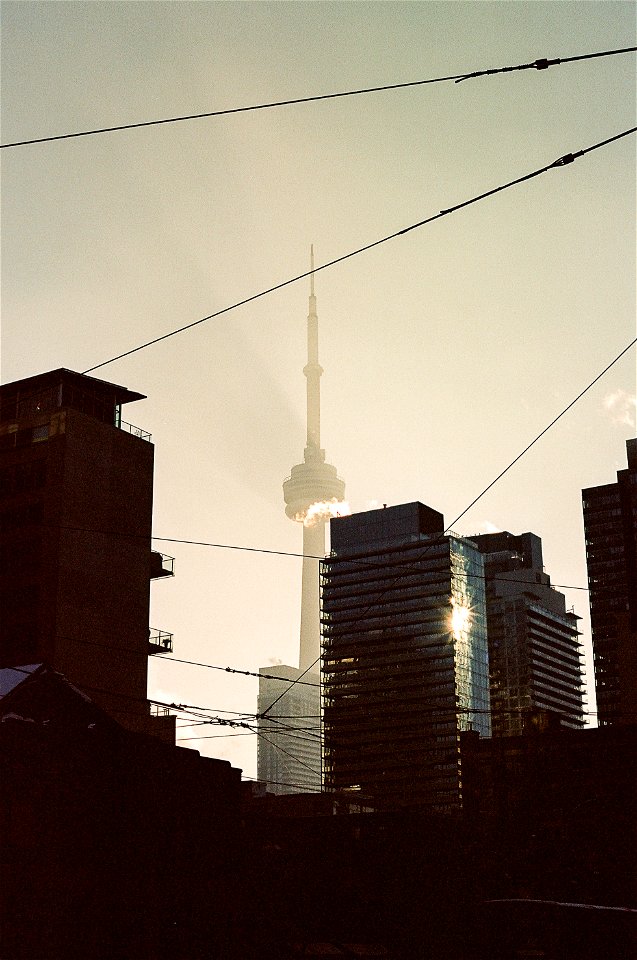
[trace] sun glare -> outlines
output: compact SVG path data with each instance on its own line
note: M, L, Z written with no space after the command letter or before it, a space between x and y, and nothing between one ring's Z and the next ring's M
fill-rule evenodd
M460 640L468 630L471 623L471 612L469 608L455 601L452 601L453 608L451 620L452 633L456 640Z

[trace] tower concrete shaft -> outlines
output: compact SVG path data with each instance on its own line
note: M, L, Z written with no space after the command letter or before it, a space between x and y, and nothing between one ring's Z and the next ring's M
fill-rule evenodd
M325 523L323 520L312 527L303 526L303 537L302 599L301 608L299 667L301 671L319 673L320 639L319 567L319 560L314 558L321 558L325 556Z
M303 522L303 562L300 641L300 669L308 669L314 664L317 673L320 651L319 580L319 558L325 556L325 523L330 511L319 512L308 520L309 509L318 504L331 505L344 499L345 484L337 475L336 468L325 462L325 451L321 449L320 432L320 378L323 372L319 362L318 335L318 319L314 286L314 277L312 272L307 323L307 362L303 370L306 380L307 416L307 434L303 462L292 467L291 474L283 485L286 514L292 520ZM311 253L311 269L314 269L313 247Z

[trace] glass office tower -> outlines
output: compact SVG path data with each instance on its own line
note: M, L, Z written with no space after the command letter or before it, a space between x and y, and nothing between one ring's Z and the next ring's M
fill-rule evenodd
M325 789L358 792L373 799L379 809L427 809L433 812L455 812L462 807L462 774L459 747L460 731L473 729L490 736L488 657L486 631L483 558L472 542L444 532L443 515L419 502L339 518L331 522L331 555L321 565L323 718L324 732L323 772Z

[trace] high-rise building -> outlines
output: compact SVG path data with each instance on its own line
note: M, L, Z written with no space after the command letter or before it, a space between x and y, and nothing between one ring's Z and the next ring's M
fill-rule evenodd
M637 719L637 438L626 442L628 467L617 472L616 482L582 490L584 525L587 561L598 718L599 725L625 722L634 723Z
M521 735L530 719L544 711L559 716L562 726L578 728L583 725L583 677L582 646L579 640L578 616L567 609L564 595L552 587L549 575L544 572L541 539L531 532L515 536L508 532L476 535L471 538L484 556L485 566L492 725L493 736Z
M320 380L323 370L319 363L317 306L312 272L307 323L307 363L303 370L306 380L306 412L307 434L303 462L294 466L283 485L286 517L303 525L303 547L299 667L285 666L277 668L285 673L285 683L262 677L259 686L258 748L257 761L258 779L267 782L274 793L299 792L298 785L307 790L321 790L321 757L319 731L320 696L319 689L320 668L319 561L325 554L325 527L328 519L346 510L343 503L345 484L337 475L336 468L326 462L320 439ZM292 740L292 732L276 734L272 723L280 716L284 721L293 713L296 725L307 722L315 729L312 733L297 734L297 741ZM271 668L263 668L261 672L272 674ZM311 269L315 266L312 248ZM309 681L301 686L300 679Z
M0 386L0 667L44 662L67 677L124 726L174 741L174 716L152 716L147 698L147 655L172 650L171 634L148 628L150 579L171 575L173 561L151 549L154 448L149 434L121 420L121 405L143 399L143 395L117 385L63 368Z
M279 794L319 792L321 785L320 712L320 677L313 672L303 675L298 668L282 665L260 668L257 714L265 714L259 721L259 732L257 748L258 768L258 779L265 781L270 792Z
M422 809L446 813L460 810L462 803L462 772L459 740L461 731L473 729L485 736L490 736L488 661L482 555L472 542L445 531L443 515L420 503L411 503L339 518L331 522L331 554L321 565L323 655L324 787L329 790L349 791L370 797L379 809Z

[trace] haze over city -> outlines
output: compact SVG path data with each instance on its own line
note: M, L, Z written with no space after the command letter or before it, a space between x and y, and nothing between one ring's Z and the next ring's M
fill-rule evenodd
M2 380L7 382L61 366L81 371L306 271L312 242L318 266L635 126L635 57L629 54L523 71L11 148L3 151L2 252ZM322 445L343 478L352 511L421 499L452 521L635 337L635 144L633 135L316 274L322 380ZM629 3L4 3L2 7L2 143L436 77L617 49L635 44L635 7ZM97 370L92 374L148 395L124 414L152 434L156 446L154 530L158 549L175 556L175 579L152 586L152 625L174 633L173 657L151 659L150 698L211 708L222 717L255 716L258 680L177 660L254 672L264 665L298 661L301 528L285 517L281 485L305 444L305 336L309 283L306 279ZM585 645L590 649L580 489L612 480L625 462L625 440L635 432L634 348L458 523L459 534L532 531L542 537L546 569L581 617ZM179 742L255 773L255 736L212 726Z

